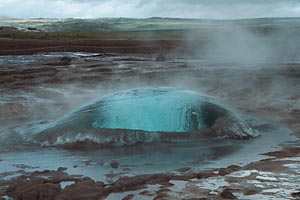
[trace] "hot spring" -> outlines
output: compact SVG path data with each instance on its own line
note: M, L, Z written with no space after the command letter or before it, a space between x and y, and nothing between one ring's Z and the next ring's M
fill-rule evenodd
M224 104L211 97L191 91L172 88L142 88L118 92L95 100L60 119L48 124L36 127L32 130L35 140L40 142L44 145L57 145L75 142L81 142L86 141L99 144L112 145L130 145L140 142L162 142L195 140L204 136L215 137L220 136L241 139L258 136L246 121L241 118L237 113Z
M42 170L56 169L60 167L66 167L69 174L80 174L97 180L106 182L108 174L112 171L116 174L116 178L125 175L138 175L148 173L163 173L185 167L198 171L206 169L224 167L234 164L242 165L264 158L259 154L277 149L282 142L294 140L289 134L290 130L280 125L240 114L229 106L209 96L192 91L173 88L140 88L113 93L96 99L80 107L61 118L48 123L38 122L10 129L0 134L0 157L2 161L0 167L0 172L17 171L17 164L23 164L29 166L35 166ZM113 160L119 161L121 167L113 170L108 163ZM133 170L124 173L123 169L128 167ZM267 125L270 129L258 128ZM98 165L99 160L105 164ZM93 163L87 166L86 161ZM30 168L26 170L37 170ZM259 133L260 137L255 138ZM252 138L248 140L239 140Z

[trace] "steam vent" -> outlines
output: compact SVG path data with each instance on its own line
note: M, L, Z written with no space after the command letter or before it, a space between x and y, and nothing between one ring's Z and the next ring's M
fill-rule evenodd
M192 91L169 88L145 88L119 92L109 95L96 100L59 120L43 126L36 129L36 139L48 145L63 144L70 142L87 141L91 141L99 144L126 145L130 145L139 142L170 141L181 139L194 139L206 136L212 137L221 136L226 136L237 139L242 139L256 136L255 131L237 114L225 105L212 98Z

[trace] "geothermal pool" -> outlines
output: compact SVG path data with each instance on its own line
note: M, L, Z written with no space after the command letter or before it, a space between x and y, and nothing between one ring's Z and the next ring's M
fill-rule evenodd
M258 154L279 149L280 145L288 141L295 140L295 137L290 135L291 131L285 127L267 122L257 121L253 124L260 126L269 123L270 129L268 130L260 131L262 136L248 140L236 140L228 138L205 138L194 141L176 142L163 142L141 143L128 146L100 147L89 149L76 145L71 148L45 147L33 147L29 149L18 150L0 153L1 160L0 172L16 172L21 169L29 172L46 170L55 170L61 167L66 167L69 174L74 175L88 176L97 181L110 182L117 179L122 176L129 176L153 173L162 173L169 172L177 174L182 173L175 170L187 167L192 171L201 171L206 169L215 168L226 167L233 164L238 165L243 165L266 158ZM116 169L112 169L109 162L115 160L121 165ZM1 177L6 179L11 178L19 174ZM113 173L113 177L108 176Z
M297 110L299 106L299 90L296 86L299 81L297 65L265 63L261 64L234 64L187 58L170 58L165 62L154 62L150 55L109 55L61 53L46 53L27 56L7 56L0 60L2 72L0 90L0 193L5 190L1 184L16 177L27 177L29 172L53 170L65 170L72 177L87 177L109 184L122 177L158 173L183 176L193 173L200 173L208 169L226 167L233 165L242 166L266 158L262 153L279 150L297 139L293 131L275 122L293 122L289 117L294 116L292 120L297 119ZM69 56L73 60L68 65L54 66L53 63L59 63L62 56ZM115 161L120 165L112 167L111 162ZM275 123L264 119L273 119Z
M85 142L90 142L102 145L109 145L115 146L130 145L138 143L184 141L193 141L204 138L205 136L216 137L218 136L236 138L240 139L259 136L254 129L235 112L227 106L213 98L191 91L172 88L143 88L119 92L97 99L61 118L48 124L38 125L29 130L26 137L32 137L32 140L48 146L57 145L64 145L68 143Z
M0 172L11 172L18 171L19 166L26 166L26 171L32 171L48 169L56 169L60 167L66 167L69 174L77 174L90 177L99 181L110 182L124 175L129 176L150 173L172 172L179 173L176 169L188 167L192 170L202 170L223 167L233 164L241 165L262 159L258 154L270 151L279 148L279 144L295 139L289 129L277 124L243 115L214 98L194 91L166 87L162 88L144 88L127 90L113 93L93 100L64 116L53 121L27 125L17 131L14 129L4 130L2 134L1 163ZM109 163L115 159L120 165L117 169L112 169Z

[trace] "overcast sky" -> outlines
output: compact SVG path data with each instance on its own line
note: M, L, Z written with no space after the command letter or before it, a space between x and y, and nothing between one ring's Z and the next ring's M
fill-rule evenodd
M225 19L249 18L268 17L300 17L300 0L0 0L0 17L19 18L86 18L117 17L146 18L155 16L160 17L192 18Z

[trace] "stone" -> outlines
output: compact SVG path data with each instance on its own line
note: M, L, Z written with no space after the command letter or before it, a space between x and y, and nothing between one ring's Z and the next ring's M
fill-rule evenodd
M16 31L19 30L15 27L5 26L0 26L0 31Z
M103 184L94 182L94 181L90 179L88 180L81 181L66 187L65 189L61 191L61 193L53 200L92 200L99 199L107 195L108 194L108 190L103 187Z
M224 190L223 191L220 195L221 198L228 199L237 199L237 197L233 195L230 188L227 188Z
M121 199L124 200L132 200L134 196L133 194L130 194L128 195Z
M115 169L117 169L119 167L119 163L115 160L114 160L110 162L110 166Z
M220 168L219 173L218 171L218 175L223 176L227 175L240 169L241 169L241 167L236 165L231 165L226 168Z
M67 56L65 56L61 58L60 61L63 62L69 63L73 60L69 57Z
M11 186L7 189L6 193L11 197L14 199L23 200L52 200L58 195L61 190L60 186L59 184L47 183L45 179L38 178L34 178L28 181L22 181L22 180Z
M293 198L300 199L300 192L294 192L296 193L291 193L291 195Z

